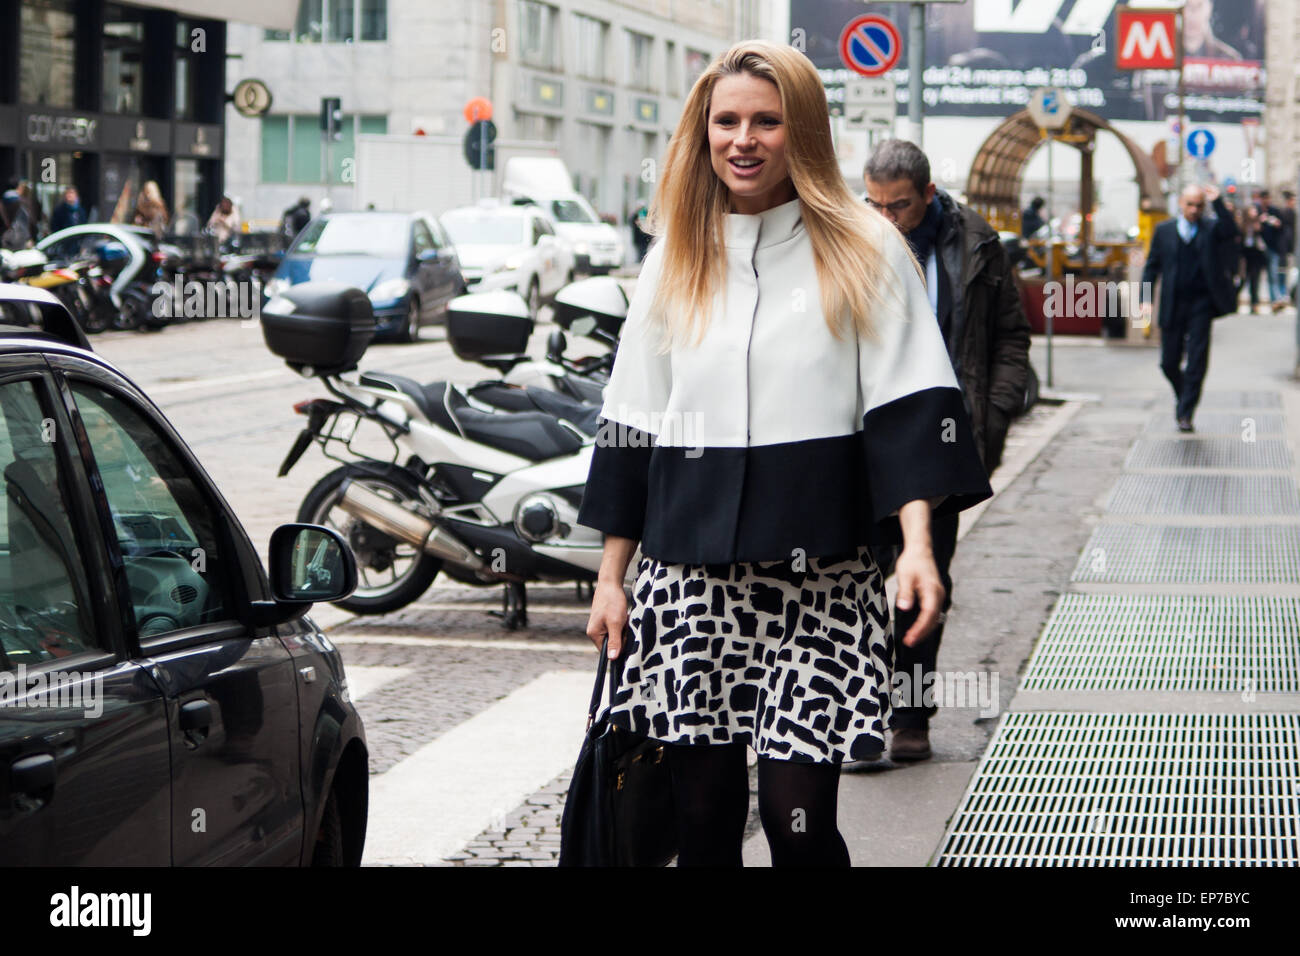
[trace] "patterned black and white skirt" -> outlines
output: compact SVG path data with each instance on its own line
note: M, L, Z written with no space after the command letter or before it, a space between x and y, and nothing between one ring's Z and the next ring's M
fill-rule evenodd
M760 756L803 762L839 763L847 759L873 759L882 753L890 711L890 674L893 658L893 635L883 576L865 546L854 557L807 558L805 570L797 570L792 561L707 565L666 564L644 555L634 587L622 680L611 705L614 723L652 738L679 744L746 743Z

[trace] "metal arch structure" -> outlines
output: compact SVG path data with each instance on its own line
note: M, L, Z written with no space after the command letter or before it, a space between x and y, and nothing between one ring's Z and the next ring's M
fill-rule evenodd
M1092 160L1097 132L1104 131L1113 134L1123 145L1134 165L1142 210L1160 215L1164 204L1161 178L1154 161L1132 140L1099 115L1076 107L1072 111L1066 128L1056 133L1042 132L1025 109L1015 113L1003 121L986 139L975 156L967 182L966 195L967 203L998 228L1019 230L1021 209L1019 202L1024 171L1033 153L1049 136L1081 151L1081 205L1089 212L1093 200ZM1084 215L1085 230L1089 218Z

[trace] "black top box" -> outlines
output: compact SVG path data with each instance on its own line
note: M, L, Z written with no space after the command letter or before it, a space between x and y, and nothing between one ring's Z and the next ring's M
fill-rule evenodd
M484 358L523 355L535 325L525 302L517 293L505 291L493 291L457 297L449 303L447 315L447 338L458 358L468 361L478 361Z
M295 285L274 297L262 308L261 323L265 342L270 350L298 372L310 368L315 375L329 375L354 369L375 334L375 321L370 301L362 290L341 283L320 281Z

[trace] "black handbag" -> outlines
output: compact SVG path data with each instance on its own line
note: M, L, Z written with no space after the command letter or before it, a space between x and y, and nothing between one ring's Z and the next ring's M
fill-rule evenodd
M560 867L595 866L666 866L676 854L677 846L668 745L618 727L611 722L608 707L598 720L596 716L602 701L606 673L609 669L612 701L622 674L622 658L609 666L607 644L601 648L597 677L590 705L587 733L571 780L561 820Z

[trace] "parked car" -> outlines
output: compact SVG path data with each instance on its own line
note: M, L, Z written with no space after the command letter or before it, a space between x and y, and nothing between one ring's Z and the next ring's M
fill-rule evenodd
M575 265L572 249L559 236L544 213L534 204L507 205L498 200L483 200L479 205L456 208L443 214L439 219L456 247L469 293L509 288L528 301L530 313L536 320L543 299L548 299L573 279Z
M25 286L0 285L0 302L10 309L38 309L45 314L40 328L0 326L0 808L0 865L360 864L367 820L368 758L362 722L350 700L339 652L304 613L314 601L338 601L356 587L356 559L336 532L310 525L281 525L270 538L269 579L255 549L220 492L155 404L121 372L89 350L85 335L51 295Z
M290 286L309 281L338 281L364 290L370 298L376 321L376 337L410 342L417 340L420 326L444 319L447 303L467 290L457 252L436 219L423 212L410 213L365 211L328 213L314 219L298 234L264 291L268 299Z

